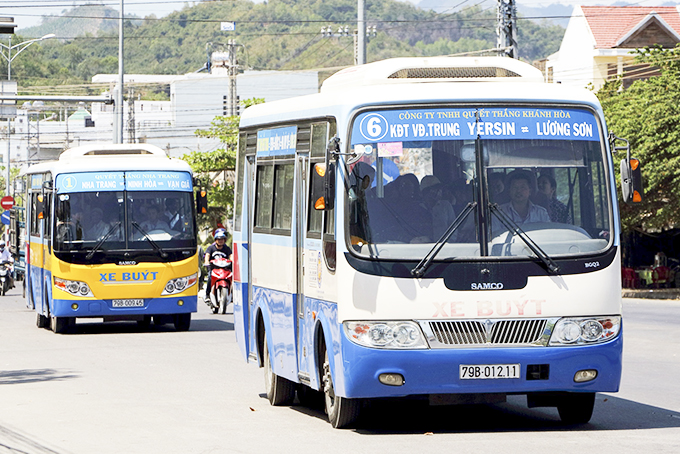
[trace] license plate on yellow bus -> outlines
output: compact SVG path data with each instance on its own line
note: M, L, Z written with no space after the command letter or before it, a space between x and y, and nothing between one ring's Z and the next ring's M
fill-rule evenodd
M494 364L492 365L460 365L459 370L460 379L520 379L520 364Z
M144 299L113 299L112 302L112 307L116 308L139 307L144 307Z

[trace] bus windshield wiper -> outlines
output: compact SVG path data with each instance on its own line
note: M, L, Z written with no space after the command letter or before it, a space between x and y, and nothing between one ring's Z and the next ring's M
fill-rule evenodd
M411 275L419 278L423 276L426 270L451 236L460 226L470 213L473 211L477 204L476 202L471 202L470 201L440 238L425 256L411 271Z
M150 236L136 221L132 221L131 224L140 231L145 238L154 248L157 252L159 252L162 258L166 258L169 254L163 250Z
M489 206L490 211L499 219L508 230L520 237L523 241L532 251L545 265L550 273L557 274L559 271L559 267L549 255L535 243L519 225L502 211L496 203L490 203Z
M89 260L92 258L95 253L102 245L112 234L121 224L121 222L119 221L111 227L107 232L98 242L88 253L86 256L86 259Z

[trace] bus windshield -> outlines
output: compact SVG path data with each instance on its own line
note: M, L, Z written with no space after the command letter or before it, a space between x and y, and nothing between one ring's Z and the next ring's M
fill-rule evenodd
M535 257L538 252L527 243L533 242L541 253L551 257L600 252L610 245L611 206L608 197L608 178L599 124L592 112L582 109L484 107L475 109L454 108L397 110L362 112L354 121L351 140L352 150L360 159L348 167L347 217L350 247L361 256L383 259L420 260L439 242L444 244L436 259L487 257Z
M56 196L55 215L55 251L79 255L84 254L105 254L135 256L164 254L168 251L185 248L195 250L195 223L193 215L192 192L166 191L103 191L101 192L61 193Z

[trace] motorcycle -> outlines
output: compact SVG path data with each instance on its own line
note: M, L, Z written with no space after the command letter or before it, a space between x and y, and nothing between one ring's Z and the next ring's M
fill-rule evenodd
M218 257L210 261L212 268L210 272L211 286L209 299L207 302L214 314L225 314L228 305L232 300L232 262L224 258Z
M8 290L14 287L12 275L13 271L12 267L12 263L8 261L3 261L5 262L0 263L0 293L4 296Z

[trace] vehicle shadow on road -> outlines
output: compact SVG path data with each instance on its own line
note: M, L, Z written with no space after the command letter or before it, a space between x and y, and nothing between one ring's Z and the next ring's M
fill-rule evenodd
M606 395L597 395L595 407L591 421L587 424L577 425L566 425L562 423L555 408L527 408L525 396L510 396L506 404L490 405L430 406L423 402L394 400L376 401L366 408L355 428L355 432L367 435L378 434L477 433L481 432L550 431L589 431L676 428L680 427L680 412L661 408ZM393 415L404 414L410 415L401 421Z
M93 322L91 323L79 321L76 325L69 328L67 335L75 335L117 334L148 333L175 333L176 331L172 323L161 325L152 324L147 327L141 327L135 322ZM189 332L224 331L234 331L234 324L228 321L215 318L209 319L200 319L192 320Z
M0 385L7 385L22 384L51 381L58 381L77 378L80 377L73 373L52 369L25 369L21 370L5 371L0 372Z

